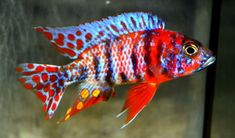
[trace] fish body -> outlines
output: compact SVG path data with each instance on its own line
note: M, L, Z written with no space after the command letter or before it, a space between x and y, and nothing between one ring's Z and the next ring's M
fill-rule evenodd
M122 115L126 111L128 111L126 122L123 126L124 127L130 123L151 100L160 84L167 81L194 73L203 69L215 61L211 51L202 47L201 43L178 32L164 29L165 25L163 21L156 16L149 13L135 12L137 13L125 13L114 17L110 17L78 26L57 28L45 27L35 27L36 31L43 32L52 44L59 52L65 56L75 60L71 63L67 65L61 66L42 64L23 63L16 69L24 75L18 79L28 89L36 90L36 95L41 99L44 104L43 109L47 114L47 118L51 118L56 110L63 95L66 87L73 83L78 83L78 94L74 103L67 111L65 116L60 122L67 120L76 113L101 101L106 101L115 95L113 87L116 85L130 84L138 84L130 89L125 103L121 112L118 116Z
M69 75L72 82L93 81L111 84L115 85L119 85L127 83L133 83L155 81L163 82L172 78L162 73L163 67L161 60L168 60L162 56L164 48L170 49L168 48L173 47L180 44L183 40L183 36L176 32L171 31L167 30L157 29L156 30L135 32L130 34L121 36L117 39L111 42L107 41L93 47L92 50L87 50L81 54L79 59L64 67ZM176 75L180 69L181 69L179 65ZM81 69L88 71L86 72L81 72ZM165 41L167 36L169 40ZM181 71L182 75L185 72Z

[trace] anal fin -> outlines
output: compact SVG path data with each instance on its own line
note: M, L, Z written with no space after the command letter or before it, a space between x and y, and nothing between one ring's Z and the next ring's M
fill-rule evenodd
M65 117L61 119L58 123L63 122L67 120L72 116L80 111L85 109L102 101L106 101L115 95L113 87L106 84L92 83L82 83L81 85L80 83L79 91L75 101L71 107L67 110Z
M125 123L121 128L123 128L125 127L133 121L136 117L151 100L155 94L156 90L158 86L158 84L152 83L141 83L131 88L128 93L127 98L124 105L122 110L120 114L116 116L118 117L125 113L127 110L127 117Z

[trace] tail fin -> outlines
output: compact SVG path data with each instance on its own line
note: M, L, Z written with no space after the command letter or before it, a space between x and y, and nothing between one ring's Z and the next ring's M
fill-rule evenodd
M38 98L44 103L43 108L43 110L47 113L46 118L51 118L56 110L63 95L66 84L65 84L68 79L67 75L60 66L52 65L41 64L23 63L25 64L20 64L18 68L15 70L23 74L22 75L19 79L19 80L24 86L27 89L35 90L35 93Z

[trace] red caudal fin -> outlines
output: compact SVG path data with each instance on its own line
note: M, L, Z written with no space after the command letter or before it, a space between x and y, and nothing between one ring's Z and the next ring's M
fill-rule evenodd
M101 84L85 83L81 83L79 87L78 96L72 106L68 109L64 118L57 122L59 123L63 122L67 120L72 116L80 111L85 109L102 101L107 101L107 100L115 95L114 91L112 87L106 84Z
M123 128L125 127L132 122L135 118L151 100L153 97L155 93L158 86L157 84L153 83L142 83L138 85L131 88L128 93L127 98L124 105L122 110L120 114L117 115L118 118L120 116L127 111L128 113L127 118L124 125L121 127Z
M18 68L15 69L23 75L19 78L19 81L23 84L26 89L30 89L35 91L36 96L44 103L43 108L43 110L47 113L46 118L51 118L56 110L63 95L65 87L65 83L67 80L67 76L65 72L63 72L60 66L42 64L38 64L24 63L25 64L20 64Z

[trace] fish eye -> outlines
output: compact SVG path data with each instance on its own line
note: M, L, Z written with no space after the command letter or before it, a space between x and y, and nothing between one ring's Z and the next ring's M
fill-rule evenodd
M187 44L183 46L184 53L189 56L190 56L194 55L198 53L198 47L196 45L192 44Z

